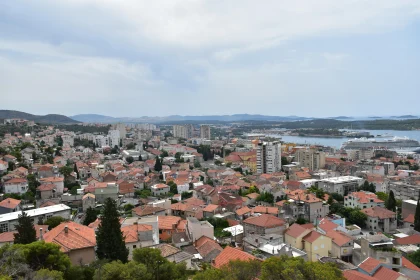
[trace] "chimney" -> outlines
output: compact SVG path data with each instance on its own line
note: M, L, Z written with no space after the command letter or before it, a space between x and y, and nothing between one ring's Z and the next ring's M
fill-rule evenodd
M266 214L268 214L268 207L266 207Z
M43 228L40 228L39 231L40 231L40 235L39 240L41 240L42 242L43 238Z
M64 230L65 233L68 233L68 227L69 226L65 225Z

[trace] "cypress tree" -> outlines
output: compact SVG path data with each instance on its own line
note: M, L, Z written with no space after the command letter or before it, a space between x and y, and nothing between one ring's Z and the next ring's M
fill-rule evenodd
M388 210L395 211L396 205L396 199L395 199L393 191L391 190L388 197L387 201L385 202L385 206Z
M158 155L156 158L155 166L154 167L155 171L159 172L160 171L162 170L162 164Z
M420 231L420 190L419 192L419 197L417 203L414 220L414 230L419 231Z
M18 225L16 225L17 234L16 232L14 235L14 243L17 244L29 244L33 242L37 241L36 235L36 231L34 227L34 225L30 217L23 211L21 215L18 215Z
M87 226L91 223L97 220L97 214L96 210L91 207L89 207L86 211L85 217L82 224Z
M104 206L103 213L96 237L97 241L97 245L96 254L99 259L105 259L111 261L119 260L124 263L128 261L128 254L129 252L125 245L125 239L121 231L121 226L119 220L119 214L117 210L117 205L115 201L110 198L106 198Z

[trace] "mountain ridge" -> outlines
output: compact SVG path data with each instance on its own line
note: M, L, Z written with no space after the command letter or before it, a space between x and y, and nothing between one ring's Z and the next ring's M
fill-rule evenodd
M59 114L55 114L39 115L35 115L24 112L13 110L0 110L0 119L8 119L15 118L24 119L32 121L39 123L58 124L76 124L81 122L76 120L75 120L63 115Z

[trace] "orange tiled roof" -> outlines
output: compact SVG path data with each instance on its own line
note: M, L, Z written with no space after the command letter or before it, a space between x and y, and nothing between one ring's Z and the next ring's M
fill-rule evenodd
M338 225L329 220L325 218L321 220L318 226L320 228L326 233L335 229L339 226Z
M168 230L175 229L182 218L175 216L158 216L158 221L159 229Z
M11 209L15 209L21 202L21 200L19 200L11 198L7 198L0 202L0 207Z
M212 212L216 210L218 210L216 209L220 206L219 205L211 204L207 205L203 210L205 212Z
M122 227L121 230L125 238L125 242L128 243L136 242L139 241L138 232L141 232L152 231L153 229L152 225L138 224L133 224L133 225ZM97 223L99 226L99 220L98 218L98 223ZM89 225L90 228L93 223ZM95 220L94 224L96 222Z
M401 276L402 275L393 270L383 266L381 266L375 273L373 276L375 279L382 280L396 280L400 278Z
M416 244L420 244L420 235L418 234L414 234L416 235L413 235L401 238L396 239L395 242L396 243L399 245L405 245Z
M412 223L413 225L414 221L414 214L409 214L404 220L404 222Z
M376 206L375 207L363 209L361 211L370 217L377 217L380 219L390 218L394 218L396 215L395 213L385 208Z
M366 203L370 203L371 198L375 203L381 203L385 202L377 198L376 194L372 193L364 192L365 191L361 191L359 192L354 192L347 196L346 197L346 198L353 197L357 199L359 203L363 203L362 204Z
M362 273L355 270L347 270L343 272L343 276L348 280L377 280L377 279L370 276Z
M6 184L16 184L16 183L18 184L27 182L27 180L23 178L14 178L9 180L3 183Z
M54 243L60 245L61 251L66 252L79 249L88 248L96 246L96 238L95 231L91 228L72 222L64 222L59 225L48 232L44 234L44 238L45 242ZM68 233L65 232L65 225L68 229Z
M254 208L253 207L253 212L256 213L260 213L273 214L277 215L279 211L277 207L268 207L259 205Z
M374 269L380 265L381 263L377 260L371 257L367 257L360 265L359 263L359 268L369 273L372 273Z
M214 263L213 266L217 268L219 268L226 264L227 264L232 260L240 260L242 261L257 260L257 258L250 254L245 252L238 249L228 246L214 259Z
M339 231L338 231L330 230L332 231L327 232L326 236L330 237L332 241L333 242L337 245L340 246L342 246L352 241L352 238L345 234Z
M307 242L312 243L320 237L322 236L321 234L315 231L311 231L310 233L303 238L303 240Z
M286 234L294 238L296 238L308 231L309 230L296 223L295 223L287 229L285 234Z
M285 221L272 215L267 214L263 214L257 217L251 217L244 220L244 223L250 224L261 227L267 228L271 228L285 225Z
M42 178L41 177L40 182L63 182L64 180L64 178L62 177L48 177L44 178Z
M404 257L402 257L402 266L408 269L413 270L419 272L420 272L420 268L415 265L407 259Z
M131 210L137 215L140 216L153 215L158 212L165 211L165 209L160 207L154 207L150 205L147 205L143 206L139 206Z

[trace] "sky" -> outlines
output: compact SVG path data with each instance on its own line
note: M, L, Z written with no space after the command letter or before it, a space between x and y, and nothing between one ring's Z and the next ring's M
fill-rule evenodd
M420 91L420 0L390 0L372 1L350 0L305 0L297 1L267 0L263 1L233 0L228 1L216 0L72 0L0 1L0 109L17 110L35 114L59 113L69 116L80 114L100 114L116 117L164 116L173 115L260 114L282 116L297 115L306 117L419 115Z

